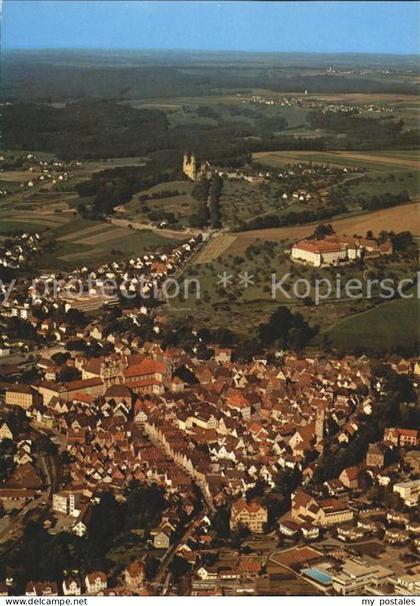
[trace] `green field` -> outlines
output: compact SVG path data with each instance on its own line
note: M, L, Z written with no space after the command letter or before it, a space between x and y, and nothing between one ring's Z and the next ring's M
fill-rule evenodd
M23 232L31 233L31 234L44 232L48 229L47 226L38 224L33 222L20 220L19 219L13 220L9 220L1 218L0 221L0 234L7 235L7 236L19 234Z
M372 196L384 193L396 194L402 191L408 191L413 198L417 197L420 193L419 172L414 170L410 171L405 170L403 171L392 170L388 174L384 174L383 171L363 176L348 183L348 191L350 194Z
M73 226L71 222L58 230L58 235L50 230L49 235L53 236L57 235L66 239L57 239L57 248L52 252L40 258L39 263L43 268L60 269L69 269L83 265L98 265L102 263L133 256L138 256L157 249L164 250L174 245L176 241L168 238L164 238L151 231L136 231L117 227L106 223L92 222L78 219ZM82 243L82 225L85 230L94 227L99 227L91 236L89 244ZM93 242L98 235L98 243ZM106 237L105 241L99 240Z
M158 249L164 249L174 244L175 240L163 237L151 231L135 231L128 228L122 228L102 221L88 220L70 212L56 212L52 210L58 199L62 201L67 198L74 202L74 193L57 195L53 193L45 195L35 192L15 202L9 201L5 207L0 207L0 235L15 235L23 232L44 234L57 242L54 250L44 254L37 261L43 269L56 269L67 270L86 264L93 265L130 256L135 256Z
M38 258L37 262L44 269L52 269L69 270L82 265L95 265L131 256L136 256L158 249L165 249L176 242L170 238L166 238L151 231L140 231L114 225L101 220L91 220L83 218L77 214L76 209L80 203L92 202L92 198L80 198L75 189L76 184L87 178L97 171L118 166L144 165L146 159L142 157L134 157L84 162L72 175L69 180L49 189L44 185L37 185L31 189L23 189L0 199L0 235L5 236L19 234L23 232L40 233L55 241L55 247ZM168 205L183 204L190 208L189 198L183 203L178 195L176 199L168 198ZM156 187L155 191L172 188L167 183ZM185 189L191 188L193 184L180 182Z
M16 180L17 181L4 180L0 179L0 188L1 190L5 190L10 193L11 192L16 192L20 190L20 182Z
M162 238L151 232L147 231L141 232L142 231L134 232L128 237L119 238L112 240L109 244L99 247L89 247L69 242L59 243L58 249L50 253L42 255L37 262L42 268L68 270L85 265L93 266L127 257L138 256L157 249L163 250L175 243L167 238Z
M318 164L328 164L332 166L352 168L356 167L364 170L363 174L344 176L341 182L329 186L328 190L331 194L336 193L335 199L342 200L350 211L358 212L363 201L374 196L384 194L398 194L406 191L412 200L418 199L420 195L420 165L417 152L410 150L398 150L391 152L374 151L370 152L262 152L254 154L254 159L266 166L275 169L299 162ZM294 208L290 210L300 210Z
M342 320L323 330L317 338L317 342L321 338L328 337L332 345L344 351L352 350L356 348L364 348L375 351L390 351L397 347L414 347L419 348L419 337L420 303L414 292L412 299L399 299L384 303L372 309Z
M309 131L306 119L309 109L298 106L283 106L279 104L269 105L253 102L251 93L244 95L233 94L230 90L224 95L204 95L200 97L176 97L172 99L158 99L145 101L137 100L124 102L132 107L139 108L157 108L164 111L172 128L187 127L216 127L220 124L229 125L234 124L252 127L258 125L258 121L265 118L275 119L283 118L287 121L287 125L281 132L285 134L291 134L299 136L309 135L313 137L321 136L319 132ZM257 90L254 94L269 98L279 97L279 95L267 90ZM203 107L207 108L207 112L203 112Z

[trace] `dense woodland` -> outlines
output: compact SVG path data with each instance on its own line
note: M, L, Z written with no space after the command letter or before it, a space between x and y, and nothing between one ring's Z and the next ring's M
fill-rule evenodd
M69 104L62 108L38 104L22 103L6 106L3 111L2 127L4 144L11 149L33 149L52 152L64 159L130 156L142 155L153 151L162 137L164 146L164 139L168 126L165 114L158 110L136 110L130 107L106 102L80 103Z
M346 149L372 149L372 143L375 142L376 149L397 148L402 148L414 146L419 143L419 135L418 131L409 131L403 132L404 122L401 120L394 120L389 116L385 119L381 119L369 117L363 117L348 113L313 111L308 115L308 124L314 129L321 129L328 132L346 135Z
M323 140L310 141L290 136L273 134L285 128L287 124L284 119L263 118L252 125L221 120L213 126L193 123L170 127L165 113L157 109L137 109L110 101L69 103L59 108L41 104L19 103L6 106L3 110L3 146L15 150L34 149L53 153L63 159L88 159L156 155L164 165L178 165L184 151L189 148L215 162L221 161L229 164L238 156L245 157L252 151L287 149L307 150L312 149L322 150L326 147Z
M81 197L93 197L93 204L87 205L81 203L78 209L81 215L96 217L101 214L105 215L111 213L116 205L124 204L131 200L134 193L171 179L175 175L170 171L162 172L156 166L148 164L147 166L127 166L114 168L94 173L90 179L82 182L75 187Z
M165 161L179 162L177 153L189 148L213 161L242 156L254 151L275 150L371 149L381 147L408 147L418 145L418 133L404 129L401 120L368 118L348 114L311 112L308 118L308 127L322 130L327 136L312 138L293 137L285 118L273 115L268 108L233 103L224 107L230 116L228 120L206 101L214 96L248 94L257 88L275 92L344 93L398 93L415 96L419 90L416 80L416 59L411 57L385 58L389 76L385 78L377 71L381 65L380 57L284 55L237 53L117 52L113 53L66 51L54 52L38 51L34 52L5 52L2 63L3 113L2 119L3 145L13 149L33 149L54 153L63 158L94 158L140 156L144 154L163 153ZM128 102L159 98L173 99L180 96L202 97L203 101L191 112L191 123L170 124L167 113L158 109L134 109ZM326 73L331 64L345 68L346 72Z

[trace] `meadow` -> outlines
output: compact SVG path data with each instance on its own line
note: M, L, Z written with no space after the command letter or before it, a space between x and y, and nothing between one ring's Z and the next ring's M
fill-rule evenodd
M323 329L316 339L316 343L320 343L326 339L332 346L344 351L359 349L370 350L374 352L392 351L398 348L407 348L416 349L418 342L418 329L420 318L420 302L415 292L411 292L412 299L398 299L384 303L368 310L357 313L347 318L342 319Z

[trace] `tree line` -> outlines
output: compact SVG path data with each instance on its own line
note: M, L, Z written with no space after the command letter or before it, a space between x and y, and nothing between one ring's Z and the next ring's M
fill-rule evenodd
M324 207L312 210L306 210L297 212L293 211L283 215L271 214L253 218L240 227L241 231L271 228L305 224L320 221L324 221L338 215L344 214L348 212L347 207L343 204L330 207Z
M375 195L363 200L361 204L363 209L370 211L397 206L401 204L404 204L410 201L410 194L406 191L401 191L401 192L394 194L388 192Z
M220 175L216 174L210 179L202 179L196 183L192 191L192 195L199 203L198 210L190 218L190 225L193 227L203 228L209 226L213 229L220 228L222 224L221 219L221 196L223 188L223 180Z

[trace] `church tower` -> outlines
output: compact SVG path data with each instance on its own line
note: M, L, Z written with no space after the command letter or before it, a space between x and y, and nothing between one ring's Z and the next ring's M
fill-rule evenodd
M315 447L318 451L322 452L323 447L322 443L324 438L325 414L325 410L323 402L317 406L317 410L315 423L315 427L316 445Z
M183 159L183 173L189 178L195 182L197 176L197 172L196 159L193 153L190 154L186 152Z

